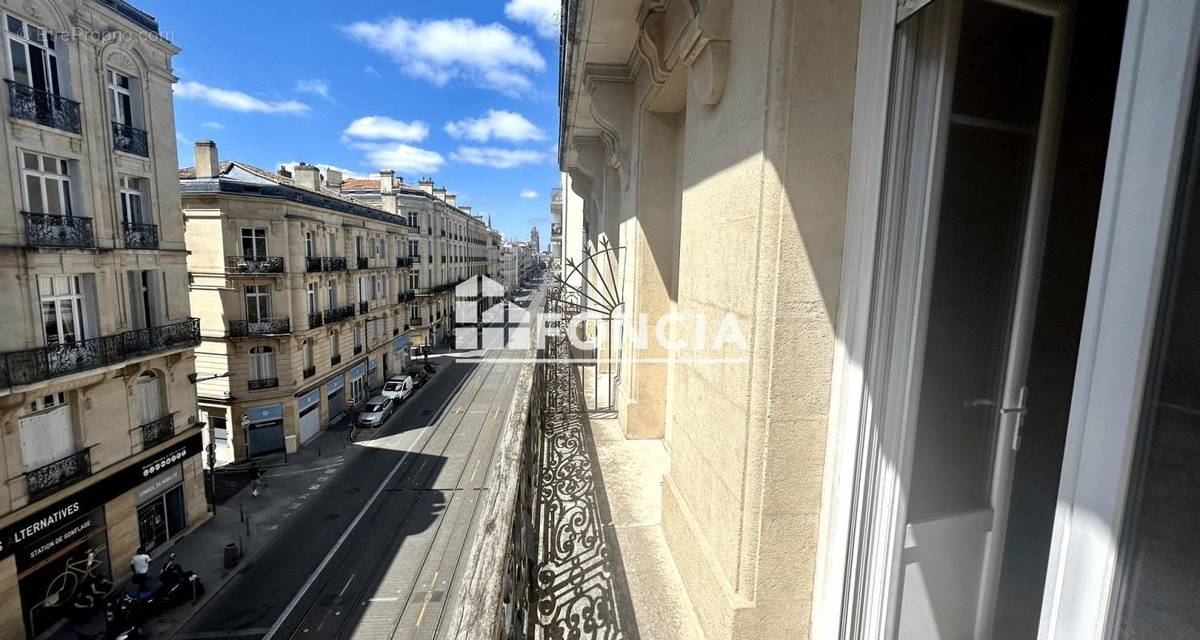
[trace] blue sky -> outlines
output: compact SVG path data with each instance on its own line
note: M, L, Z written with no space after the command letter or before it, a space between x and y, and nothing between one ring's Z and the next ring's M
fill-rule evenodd
M266 169L297 161L335 166L363 176L391 167L410 184L427 175L458 195L458 203L492 215L493 225L511 237L527 240L531 224L538 224L544 251L549 234L549 190L557 185L556 153L557 129L557 0L501 0L305 2L246 2L238 4L168 0L133 0L138 7L158 17L161 30L182 50L174 62L177 77L175 104L180 166L192 165L191 144L196 139L215 139L222 159L244 161Z

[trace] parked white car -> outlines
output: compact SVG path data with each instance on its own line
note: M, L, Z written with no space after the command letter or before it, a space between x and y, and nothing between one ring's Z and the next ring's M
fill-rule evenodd
M414 388L414 382L411 376L403 374L393 376L387 380L381 393L384 396L390 398L396 403L400 402L411 394Z

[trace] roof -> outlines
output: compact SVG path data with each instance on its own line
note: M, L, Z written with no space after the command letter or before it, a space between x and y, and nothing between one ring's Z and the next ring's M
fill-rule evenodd
M213 191L284 198L316 206L321 206L394 224L407 226L407 219L363 203L336 190L321 185L316 191L298 185L293 179L239 161L225 161L220 164L217 178L197 179L194 167L181 168L178 173L184 195L191 193L202 193ZM313 201L313 194L329 200L325 201ZM263 189L254 186L275 188Z
M364 189L377 190L380 184L378 179L346 179L341 184L341 190L353 190Z

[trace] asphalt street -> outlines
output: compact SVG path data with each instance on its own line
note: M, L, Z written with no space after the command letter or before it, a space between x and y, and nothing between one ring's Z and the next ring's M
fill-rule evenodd
M489 474L496 441L510 406L521 353L492 349L480 362L457 362L452 358L440 358L439 372L376 433L359 439L358 445L368 448L308 499L276 538L279 542L264 551L190 619L175 637L181 640L220 638L398 638L437 638L448 600L477 521L475 515L491 483Z

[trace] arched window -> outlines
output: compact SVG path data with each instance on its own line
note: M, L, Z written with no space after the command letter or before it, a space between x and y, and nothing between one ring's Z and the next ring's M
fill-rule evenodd
M276 378L275 369L275 356L272 348L268 346L258 346L250 349L250 380L263 380Z
M148 424L163 417L167 412L165 394L163 388L162 377L152 371L147 371L139 376L137 380L137 391L139 406L140 424Z

